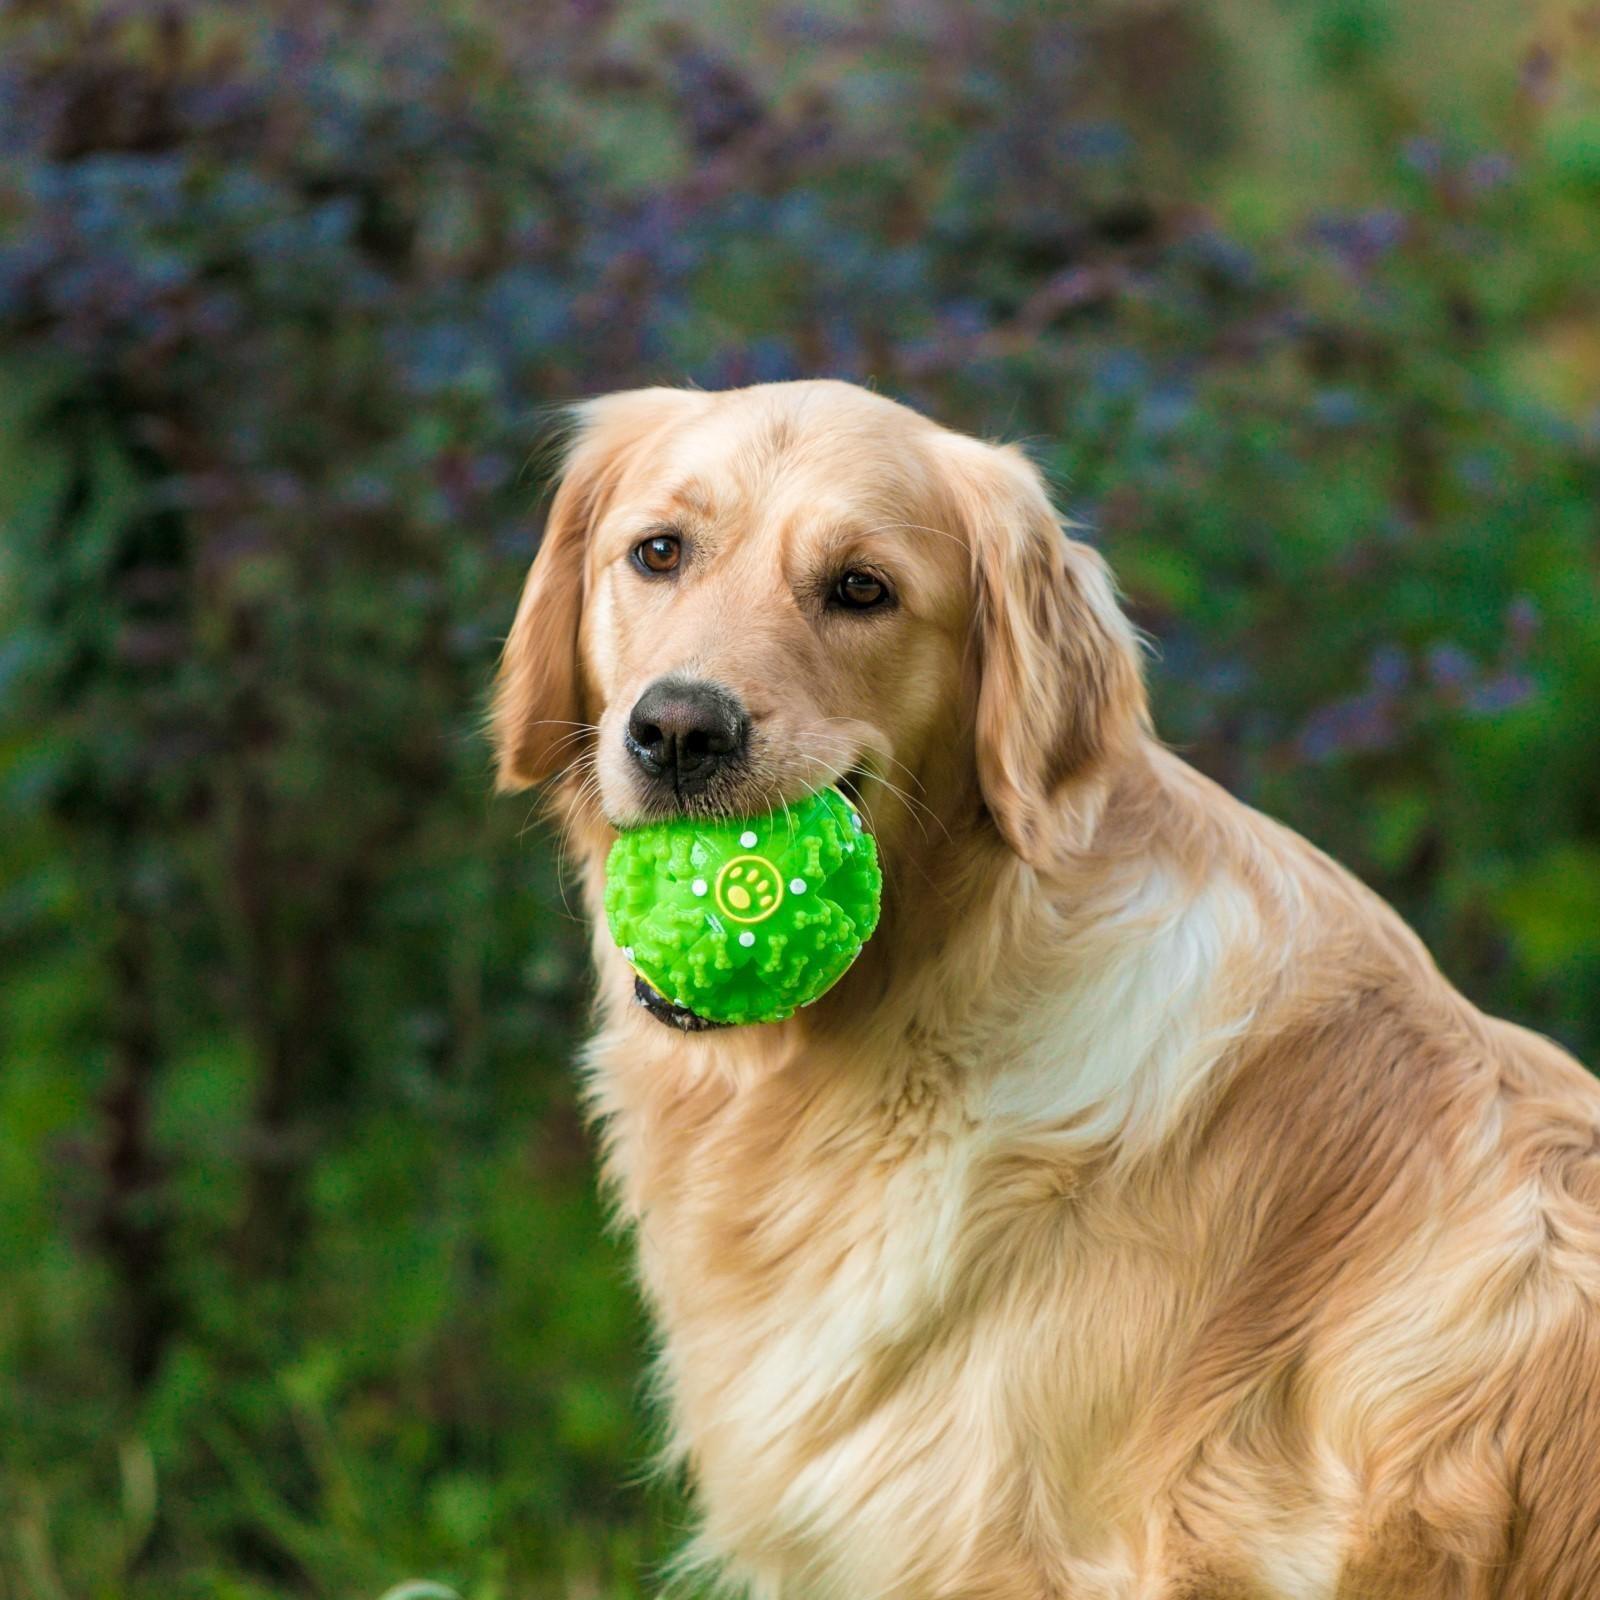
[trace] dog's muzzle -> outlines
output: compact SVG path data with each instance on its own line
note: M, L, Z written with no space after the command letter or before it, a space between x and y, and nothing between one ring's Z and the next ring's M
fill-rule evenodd
M728 1025L702 1017L689 1009L669 1001L641 977L636 976L634 988L636 1002L661 1023L684 1032L698 1032L721 1028Z

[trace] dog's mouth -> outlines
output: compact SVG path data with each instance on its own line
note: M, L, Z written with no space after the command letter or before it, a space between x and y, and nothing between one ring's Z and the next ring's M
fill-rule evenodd
M619 814L605 813L611 825L620 830L664 822L704 820L715 823L724 822L765 807L759 801L754 807L741 805L742 789L719 786L691 797L647 797ZM865 756L842 774L825 780L826 784L838 788L854 806L865 814L864 792L874 776L870 758ZM766 806L772 805L772 792L757 789L750 798L760 795Z
M859 761L837 780L837 786L850 802L859 809L863 806L863 789L870 775L866 761Z
M706 1031L729 1026L701 1016L690 1009L668 1000L642 977L636 975L634 985L635 1000L656 1020L667 1026L686 1033Z
M716 822L739 816L747 807L740 802L760 796L767 806L772 804L772 790L752 789L731 775L689 795L672 793L648 794L635 799L623 818L607 815L615 827L634 827L652 823L700 819ZM870 758L865 755L841 775L825 780L844 794L854 807L863 808L863 792L874 776Z
M635 1001L656 1020L666 1026L685 1033L696 1033L725 1028L732 1025L703 1017L691 1009L668 999L644 978L635 973L634 986ZM863 805L862 790L871 775L867 764L863 761L857 763L834 782L852 804L858 808Z

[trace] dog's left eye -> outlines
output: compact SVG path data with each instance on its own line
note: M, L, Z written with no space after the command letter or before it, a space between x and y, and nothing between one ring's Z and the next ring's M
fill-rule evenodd
M662 533L643 540L633 549L633 560L637 568L650 575L661 575L673 571L680 565L682 554L681 540L676 534Z
M882 605L890 599L890 591L882 579L869 572L853 569L842 574L835 583L830 596L833 603L849 609L864 610Z

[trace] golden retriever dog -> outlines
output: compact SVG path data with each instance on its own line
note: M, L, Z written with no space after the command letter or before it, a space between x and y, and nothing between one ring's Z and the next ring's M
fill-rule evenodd
M492 721L503 788L545 783L595 912L613 830L668 813L752 814L836 780L861 797L887 874L882 924L855 967L823 1000L782 1024L714 1029L639 984L595 917L601 1021L585 1065L610 1194L637 1241L640 1282L657 1324L670 1457L691 1480L702 1520L689 1560L768 1600L1573 1600L1600 1595L1600 1088L1558 1047L1463 1000L1387 905L1316 849L1199 776L1152 736L1136 639L1098 556L1065 534L1037 474L1017 450L976 441L842 382L798 382L716 393L645 389L579 405L563 478L505 650Z

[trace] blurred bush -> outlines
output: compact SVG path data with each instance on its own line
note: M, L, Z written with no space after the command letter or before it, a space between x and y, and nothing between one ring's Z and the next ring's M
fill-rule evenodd
M525 805L489 803L480 703L537 531L539 406L625 384L836 375L870 382L961 427L1028 439L1161 647L1154 678L1163 731L1201 766L1323 843L1403 908L1469 994L1600 1059L1600 810L1593 708L1600 699L1600 121L1593 14L1507 20L1476 69L1409 9L1128 0L1091 9L929 0L863 22L849 6L241 4L13 0L0 14L0 1204L7 1268L0 1346L0 1592L41 1596L360 1595L427 1573L479 1597L640 1593L678 1514L636 1487L649 1426L634 1395L642 1341L620 1249L604 1240L566 1063L586 1008L581 936Z

